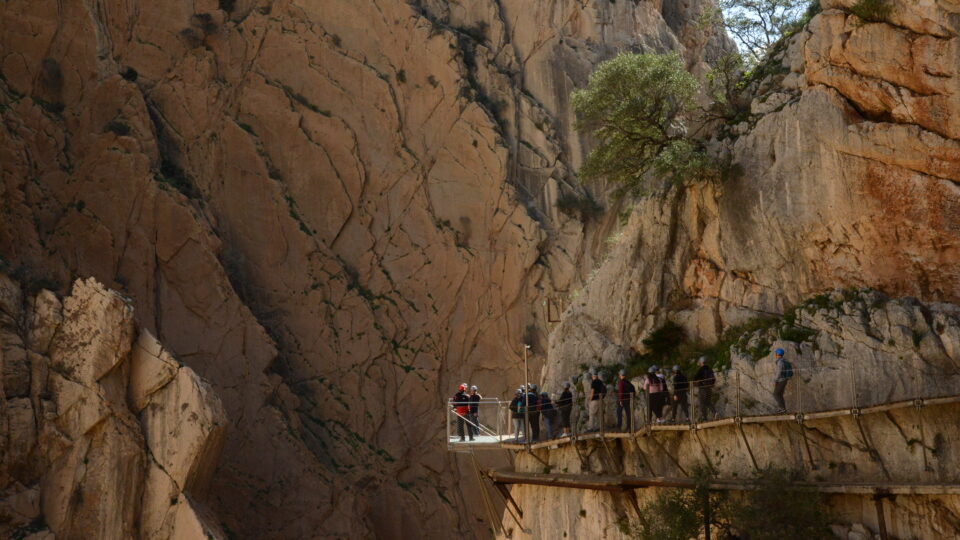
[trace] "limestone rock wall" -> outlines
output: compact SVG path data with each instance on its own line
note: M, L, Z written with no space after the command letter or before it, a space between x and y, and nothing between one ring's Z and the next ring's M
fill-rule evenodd
M758 316L780 314L808 297L835 288L871 286L893 296L909 295L932 301L957 302L960 297L957 242L960 213L960 142L951 123L960 100L957 7L953 2L916 3L895 2L888 22L866 22L846 11L853 3L823 2L823 11L782 46L759 72L767 75L752 84L753 99L748 120L720 133L713 143L743 169L743 175L720 184L700 184L672 190L663 199L640 201L606 257L567 310L563 321L551 336L546 383L575 373L578 363L613 362L630 353L650 331L669 319L683 325L693 338L714 340L724 329Z
M804 449L804 441L798 425L792 421L775 424L744 424L742 435L736 426L726 426L690 432L655 432L649 436L609 441L607 449L598 441L582 441L579 452L567 445L551 450L537 450L538 458L518 453L515 470L542 474L546 464L554 473L682 477L699 466L712 465L719 479L730 480L749 478L758 470L769 466L803 471L808 481L834 483L876 482L954 484L958 477L955 421L957 405L928 407L920 413L910 408L863 416L861 427L850 417L806 421L809 455ZM625 493L517 484L510 487L510 494L524 511L521 528L504 513L504 525L514 538L632 538L639 521L636 511ZM960 498L956 495L901 495L885 500L885 523L891 538L947 538L955 536L960 520ZM870 495L828 495L825 501L834 514L834 534L841 539L872 538L880 532L875 504ZM640 508L656 497L656 487L635 490Z
M583 82L595 63L619 49L680 50L698 73L731 43L715 30L691 23L710 3L574 1L234 0L147 3L110 0L88 3L23 0L0 4L0 202L0 255L29 282L66 284L75 275L92 276L130 296L138 322L215 387L230 420L221 463L212 480L211 503L226 528L246 537L368 536L482 534L470 488L461 489L459 465L442 447L441 405L457 382L469 380L491 397L520 379L519 343L530 340L541 355L545 349L545 301L581 281L617 212L589 226L556 208L559 196L587 197L571 177L589 142L572 135L568 93Z
M772 394L774 371L773 347L783 347L796 372L787 386L786 401L790 413L869 407L897 401L911 403L906 407L865 414L806 419L802 426L792 418L782 422L730 424L691 431L656 431L602 443L595 441L538 450L536 458L519 452L515 465L517 471L542 473L545 466L558 473L679 477L689 476L697 467L710 467L719 479L747 479L768 466L796 471L810 482L954 485L960 478L960 455L957 451L955 417L960 408L956 403L915 407L911 400L960 395L960 359L957 355L960 333L960 307L946 303L923 303L913 298L891 299L875 291L849 290L816 297L791 312L789 323L778 319L768 328L746 332L730 348L730 369L718 375L716 408L721 417L771 414L776 407ZM515 527L512 534L525 538L628 538L638 519L630 500L623 494L516 484L510 493L525 510L523 529ZM945 538L955 536L960 527L960 497L948 494L902 495L886 500L885 523L891 538ZM872 497L846 494L827 497L826 502L835 513L834 534L843 539L873 538L880 528ZM640 506L656 496L655 489L637 490ZM793 340L783 339L783 324L793 329ZM504 523L511 526L509 515L504 513Z
M193 539L226 538L217 520L212 518L204 504L224 439L227 418L212 388L189 368L182 365L146 330L137 331L130 301L93 280L76 280L69 296L61 299L47 289L35 293L0 273L0 321L2 380L0 384L0 535L6 538L61 539Z

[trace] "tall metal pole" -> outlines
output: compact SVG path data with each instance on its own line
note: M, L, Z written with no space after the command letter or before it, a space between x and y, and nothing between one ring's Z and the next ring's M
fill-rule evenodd
M528 367L528 350L532 347L525 343L523 346L524 370L525 379L523 400L524 408L525 422L524 436L526 444L529 449L531 443L530 438L530 428L529 413L530 401L529 397L530 391L529 386Z

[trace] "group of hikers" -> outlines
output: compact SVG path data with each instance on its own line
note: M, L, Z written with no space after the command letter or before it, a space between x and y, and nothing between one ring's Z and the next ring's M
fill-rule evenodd
M650 366L643 377L640 390L647 395L646 415L648 424L676 423L681 412L680 422L691 422L689 395L692 388L696 388L698 421L702 422L718 415L713 402L713 390L717 377L702 355L697 362L697 371L689 380L679 365L673 365L669 378L658 365ZM571 415L574 399L571 382L567 381L562 384L562 391L554 401L548 392L539 392L535 383L517 389L509 407L516 441L533 442L541 440L541 420L547 440L571 436ZM481 397L476 386L469 386L465 383L461 385L451 401L457 418L457 433L460 441L472 440L480 434L481 425L479 415ZM616 413L616 430L633 431L634 410L638 391L621 368L615 387ZM604 405L608 391L601 372L591 368L589 390L585 396L587 415L587 433L599 431L604 422ZM793 365L784 359L784 350L779 348L774 351L776 366L773 395L778 407L777 413L785 412L784 393L788 381L793 375ZM670 405L670 419L663 411Z
M716 417L716 411L712 398L712 390L716 382L715 374L708 364L706 357L699 357L698 362L698 369L692 380L688 379L679 365L674 365L669 380L658 365L651 365L642 380L641 389L647 396L647 424L658 424L678 421L678 412L683 411L680 421L689 422L691 418L689 407L689 394L691 387L698 389L698 406L700 421L705 421L709 410ZM625 370L619 370L616 386L616 426L618 430L624 427L629 431L633 430L633 413L637 391L636 387L626 376ZM606 394L606 386L600 373L591 369L591 381L587 407L589 432L598 431L603 420L603 404ZM663 409L670 404L671 418L667 419Z

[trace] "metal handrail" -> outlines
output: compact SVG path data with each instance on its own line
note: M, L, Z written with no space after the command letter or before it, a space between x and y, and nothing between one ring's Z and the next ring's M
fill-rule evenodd
M692 380L686 395L688 416L685 423L682 418L682 402L672 400L666 405L672 408L668 415L664 409L662 417L666 423L668 416L694 428L705 421L777 414L793 415L801 423L806 415L818 412L850 409L856 411L864 408L913 400L920 408L925 400L960 394L960 373L940 373L928 366L916 366L872 386L864 386L864 379L856 374L863 368L831 365L809 366L793 360L793 377L787 381L783 394L784 406L781 412L774 393L776 368L768 366L746 366L742 369L718 372L708 394ZM570 438L583 438L585 427L604 436L612 432L626 433L640 431L656 425L648 393L639 388L621 414L621 427L617 431L611 423L618 401L615 391L608 385L608 393L601 401L596 420L588 416L589 394L575 394L570 415ZM511 427L509 402L495 398L484 398L478 403L486 409L496 408L496 422L474 424L468 417L463 420L499 443L513 438L503 427L504 420ZM523 421L522 439L525 444L532 441L529 426ZM448 404L455 420L456 414L452 409L453 399L449 399ZM935 381L942 390L934 391L931 387ZM559 425L553 439L561 439ZM448 440L452 437L449 421L447 428Z

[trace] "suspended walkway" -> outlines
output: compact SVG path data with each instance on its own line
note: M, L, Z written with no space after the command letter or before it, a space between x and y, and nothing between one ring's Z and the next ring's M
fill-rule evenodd
M857 372L833 367L797 368L784 394L786 410L778 411L769 387L774 377L767 373L721 374L711 389L690 388L689 410L679 406L677 415L653 409L644 393L620 404L612 393L602 398L596 418L588 418L582 396L571 408L570 435L557 437L559 417L552 422L552 434L545 424L536 438L533 421L544 424L542 412L538 418L511 410L509 401L484 399L465 415L458 414L452 399L447 405L446 419L448 450L470 454L490 521L495 530L508 534L498 516L510 517L523 531L523 510L509 490L510 485L531 485L622 493L640 515L636 488L670 488L693 489L697 483L687 472L659 439L670 432L687 432L692 439L691 449L700 449L709 465L714 451L703 443L717 438L700 438L711 430L724 429L741 442L747 465L759 471L761 458L753 451L773 433L790 434L787 445L800 445L796 458L809 463L803 467L826 472L833 466L812 439L822 435L823 419L842 418L860 451L867 452L868 459L878 463L872 473L845 480L842 476L813 474L817 481L796 483L797 488L828 494L866 496L874 501L881 538L887 538L883 501L899 496L929 496L960 495L960 484L934 466L939 458L934 440L940 435L924 431L944 422L944 411L937 411L927 422L926 415L937 408L960 403L960 378L916 370L907 376L887 376L888 386L881 387L857 380ZM870 425L890 415L911 418L913 439L905 440L907 453L917 444L915 475L889 475L870 434ZM540 464L527 471L480 465L477 452L490 449L505 451L511 456L528 456L527 470L534 459ZM551 451L572 446L585 470L575 474L551 472ZM749 491L757 488L754 480L732 477L711 479L706 487L712 491ZM629 442L636 459L642 460L626 475L623 461L628 447L617 442ZM599 474L584 459L596 450L606 458ZM746 426L779 424L791 425L787 431L751 430ZM492 493L499 495L500 505L496 505L484 485L493 487ZM659 465L651 465L652 452L662 455ZM619 404L621 429L614 427ZM684 421L667 424L665 419L676 416ZM615 457L618 447L625 453Z
M572 406L569 436L559 436L559 412L549 435L542 414L517 418L508 401L483 398L474 408L475 414L459 415L452 400L447 401L446 426L448 450L456 452L486 449L529 450L560 447L581 441L627 439L645 436L657 432L706 430L723 426L786 422L804 423L808 421L845 416L856 418L906 408L921 410L926 407L960 402L960 378L954 392L921 396L922 390L937 375L918 371L905 378L907 382L891 388L863 388L865 381L857 381L856 371L834 367L796 368L785 395L787 409L780 412L771 412L775 405L761 398L772 395L761 382L773 379L769 373L753 374L749 379L737 373L719 375L715 385L709 389L691 388L688 397L689 415L677 414L684 421L673 423L666 420L668 414L663 414L664 422L659 423L646 395L640 393L622 405L620 429L611 425L616 418L617 398L610 393L601 398L598 419L588 419L582 398ZM544 425L537 437L526 438L525 433L535 434L534 422ZM706 400L701 399L700 392L707 392ZM704 412L697 409L704 403ZM942 378L937 386L944 387Z

